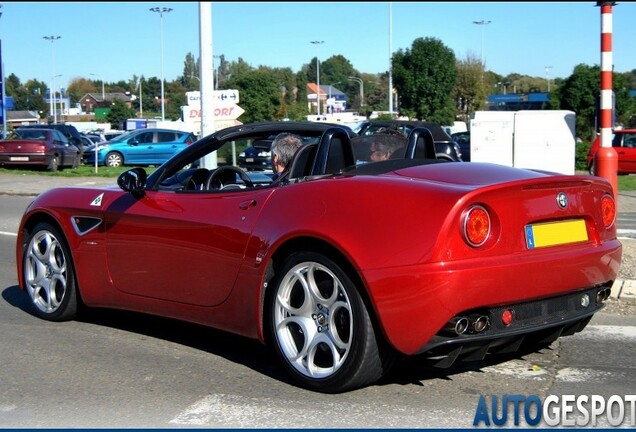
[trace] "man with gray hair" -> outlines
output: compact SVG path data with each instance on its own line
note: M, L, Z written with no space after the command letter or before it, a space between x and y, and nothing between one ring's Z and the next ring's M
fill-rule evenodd
M303 142L300 136L290 133L279 133L273 141L271 146L272 162L272 169L276 174L275 179L282 177L286 174L289 163L297 150L303 143Z

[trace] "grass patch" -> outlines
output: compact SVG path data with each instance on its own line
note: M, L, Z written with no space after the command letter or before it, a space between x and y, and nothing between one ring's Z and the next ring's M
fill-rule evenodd
M0 174L6 173L9 174L24 174L41 175L59 177L97 177L114 178L118 176L123 172L134 167L133 166L113 167L99 166L96 173L94 166L82 165L76 168L65 168L55 172L48 171L44 168L39 169L35 168L28 169L18 168L0 168ZM145 167L148 174L154 171L156 167Z
M636 190L636 175L620 175L622 176L618 176L618 187L619 191L631 191Z

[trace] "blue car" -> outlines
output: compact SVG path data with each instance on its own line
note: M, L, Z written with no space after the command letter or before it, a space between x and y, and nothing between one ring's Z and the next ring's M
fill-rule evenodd
M118 167L124 165L160 165L198 139L191 132L165 129L139 129L124 133L110 140L85 149L82 160L86 164L95 164L95 156L97 155L97 164L112 167Z

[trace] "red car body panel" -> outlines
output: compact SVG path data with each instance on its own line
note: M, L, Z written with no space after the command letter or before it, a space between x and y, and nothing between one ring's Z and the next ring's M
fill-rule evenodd
M615 223L605 228L601 208L602 197L613 195L607 180L589 176L550 175L489 164L442 163L405 168L379 175L340 175L280 186L219 193L177 193L170 191L149 191L141 198L117 189L55 189L39 196L26 211L17 237L18 280L23 284L21 262L25 232L37 220L52 218L60 224L70 246L82 299L87 305L127 309L192 321L264 341L263 304L267 267L277 252L291 241L318 241L341 252L358 276L381 329L391 345L404 354L418 353L451 317L466 309L511 304L573 292L615 280L621 260L621 244L616 238ZM584 219L588 241L528 250L524 234L527 224ZM492 219L492 236L482 247L472 247L464 240L462 224L464 211L476 203L486 208ZM103 223L79 236L73 218L99 218ZM570 204L563 210L557 204L557 192L566 192Z
M612 146L615 150L617 155L617 170L619 174L632 174L636 173L636 129L615 129L613 132L614 136L612 140ZM589 168L594 160L596 153L600 147L600 135L598 135L589 150L587 158L587 166Z

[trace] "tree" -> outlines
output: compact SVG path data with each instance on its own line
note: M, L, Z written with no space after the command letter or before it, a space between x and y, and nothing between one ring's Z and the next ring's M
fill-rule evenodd
M73 104L79 102L82 97L88 93L99 93L101 96L101 82L95 82L91 80L81 77L77 77L72 80L67 89L69 95Z
M105 119L111 124L111 128L118 129L121 122L125 122L129 118L135 118L135 111L127 106L123 101L119 100L115 100L112 105Z
M557 90L558 104L554 109L559 109L570 110L576 113L576 128L578 136L587 137L591 141L594 136L597 110L597 99L599 95L600 83L600 70L599 66L589 66L584 64L580 64L574 67L573 73L564 82L561 87Z
M186 56L184 63L183 75L180 80L183 86L189 90L198 90L200 87L199 74L199 59L195 60L194 55L189 52Z
M411 49L401 50L394 54L392 60L393 83L398 92L400 99L400 111L418 119L437 122L444 124L451 124L455 119L455 109L452 94L457 78L456 59L452 50L447 47L437 38L417 38L412 44Z
M483 74L483 65L480 59L476 58L474 54L468 54L465 60L461 60L457 62L457 80L453 95L458 115L461 121L468 122L474 112L484 108L487 102L487 92L484 85Z
M230 87L239 90L240 94L241 106L245 109L245 113L241 116L240 121L246 123L271 120L276 118L276 114L280 103L280 89L273 72L262 69L239 74L238 76L234 76L226 82Z

